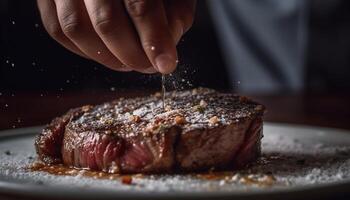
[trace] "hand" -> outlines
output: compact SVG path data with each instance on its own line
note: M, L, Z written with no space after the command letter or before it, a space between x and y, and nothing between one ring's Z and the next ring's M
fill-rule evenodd
M50 35L62 45L73 52L82 56L96 61L112 69L119 71L129 71L133 70L145 73L152 73L159 72L165 74L171 73L176 67L177 56L176 45L182 36L192 25L195 6L195 0L37 0L41 16L44 26Z

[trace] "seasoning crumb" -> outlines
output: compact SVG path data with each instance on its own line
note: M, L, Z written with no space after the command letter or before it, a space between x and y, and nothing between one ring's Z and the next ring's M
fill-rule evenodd
M209 124L212 124L213 125L218 123L219 122L219 118L216 116L214 116L209 119Z
M199 105L204 108L207 107L208 103L206 101L202 100L201 100Z
M180 125L181 124L185 124L186 123L186 119L182 116L179 115L174 118L175 122L175 124Z
M130 176L124 176L121 178L121 182L124 184L131 185L132 183L132 177Z
M165 106L165 111L171 111L172 109L170 105L166 105L168 106Z
M160 98L162 97L162 94L160 92L156 92L154 95L155 97Z
M244 96L240 96L239 99L239 101L243 103L248 101L249 100L248 97Z
M193 107L195 111L197 111L201 113L204 113L205 109L205 108L199 105L197 105Z
M12 154L11 151L7 150L4 152L6 155L11 155Z
M262 105L258 105L253 109L257 111L262 111L263 110L263 106Z
M83 106L82 109L83 112L86 112L90 110L91 106L87 105L85 106Z
M129 121L133 122L137 122L136 123L141 121L141 120L140 116L136 115L130 115L129 117Z
M192 90L192 95L197 95L198 93L198 89L196 88Z

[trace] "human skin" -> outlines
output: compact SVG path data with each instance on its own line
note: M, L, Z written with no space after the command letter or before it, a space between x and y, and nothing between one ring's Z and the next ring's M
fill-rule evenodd
M116 71L136 71L144 73L154 73L159 72L163 74L168 74L175 70L176 66L177 58L176 46L182 36L192 26L196 0L37 0L38 6L43 24L49 35L66 48L75 53L83 57L94 60Z

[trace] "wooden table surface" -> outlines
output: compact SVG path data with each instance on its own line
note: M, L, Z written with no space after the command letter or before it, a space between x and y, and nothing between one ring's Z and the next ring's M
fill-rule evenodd
M57 93L49 92L44 93L34 92L19 92L14 94L8 93L1 94L0 99L0 130L16 128L46 124L56 116L62 114L71 108L87 104L96 104L104 102L120 96L130 97L135 96L144 95L151 92L141 91L73 91L69 92L63 92ZM267 96L257 96L252 98L267 106L268 111L264 120L271 122L277 122L292 123L330 127L346 129L350 130L350 95L346 94L336 94L332 95L328 94L322 95L289 95Z

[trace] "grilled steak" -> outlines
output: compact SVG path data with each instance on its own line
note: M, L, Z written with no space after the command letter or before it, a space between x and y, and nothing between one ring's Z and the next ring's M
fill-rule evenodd
M169 173L177 171L196 171L214 168L224 169L242 167L259 156L260 152L260 141L262 137L262 118L265 107L246 98L231 94L220 93L210 89L199 88L187 91L167 93L166 107L163 111L161 95L157 94L147 97L128 99L120 99L97 106L86 106L72 110L61 117L55 119L37 136L35 144L39 159L48 164L62 163L68 166L96 170L100 170L111 173Z

